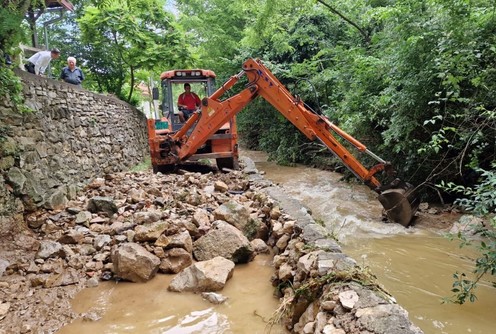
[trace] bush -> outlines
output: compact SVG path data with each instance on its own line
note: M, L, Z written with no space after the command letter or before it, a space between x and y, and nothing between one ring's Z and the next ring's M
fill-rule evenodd
M462 304L468 300L473 303L477 298L474 292L478 283L485 274L496 276L496 193L494 190L496 187L496 161L492 165L492 170L488 171L477 169L476 170L480 175L480 182L472 188L453 184L454 183L441 184L442 189L464 195L454 202L468 211L472 212L477 215L489 218L490 226L485 227L475 226L475 231L483 238L477 248L481 255L475 261L475 267L473 271L474 278L469 280L465 273L456 272L453 276L455 280L451 290L454 294L451 298L446 300L453 303ZM457 237L461 242L461 247L472 244L462 233L458 233ZM492 282L493 286L496 287L496 282Z

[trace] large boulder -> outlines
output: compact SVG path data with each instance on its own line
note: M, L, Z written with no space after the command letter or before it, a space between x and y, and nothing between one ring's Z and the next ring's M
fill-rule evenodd
M262 235L261 229L263 224L259 221L250 217L250 213L248 209L243 205L233 200L231 200L219 206L213 213L216 220L221 220L227 222L235 227L243 233L248 239L252 240Z
M216 257L210 260L196 263L187 268L174 277L168 288L171 291L182 292L180 291L203 292L210 292L222 290L227 282L232 276L235 265L233 262L222 257Z
M114 273L117 277L134 282L145 282L153 278L159 269L160 259L156 256L148 251L143 247L135 243L126 243L113 251L111 255Z
M233 261L235 263L246 263L252 260L256 254L253 247L248 239L237 229L233 226L223 221L215 221L208 233L194 242L193 247L193 254L196 260L201 261L209 260L214 258L220 256ZM222 248L218 246L222 244Z

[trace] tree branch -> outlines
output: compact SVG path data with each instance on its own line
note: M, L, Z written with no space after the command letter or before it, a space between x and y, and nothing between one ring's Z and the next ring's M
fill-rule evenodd
M320 3L326 7L332 12L337 15L345 21L357 29L363 37L366 44L368 47L370 44L370 37L368 33L355 23L342 14L334 8L322 0L318 0L316 1Z

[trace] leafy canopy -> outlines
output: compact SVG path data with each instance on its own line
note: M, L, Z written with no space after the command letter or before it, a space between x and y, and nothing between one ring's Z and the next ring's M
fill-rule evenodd
M131 91L127 99L129 101L134 85L134 72L139 69L152 70L160 66L164 68L172 67L190 57L184 47L184 38L180 28L171 14L164 10L164 1L158 0L131 0L124 3L117 1L107 1L99 7L90 6L85 8L84 14L78 21L82 33L81 37L89 52L86 56L90 70L95 76L102 88L119 96L123 96L123 87L125 80L129 75Z

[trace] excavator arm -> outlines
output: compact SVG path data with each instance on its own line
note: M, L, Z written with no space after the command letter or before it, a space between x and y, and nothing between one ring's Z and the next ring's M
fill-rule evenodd
M418 206L418 201L412 191L412 186L398 179L391 184L383 185L374 175L382 170L394 176L394 171L391 165L370 151L360 142L329 121L327 117L309 110L299 98L292 95L260 60L248 59L243 65L243 70L231 78L220 88L210 96L202 100L201 112L196 112L177 133L169 135L162 144L163 152L162 156L170 164L175 164L186 159L195 153L198 148L225 123L239 112L259 95L267 101L312 141L317 139L342 161L344 165L368 186L379 194L379 200L385 208L387 217L393 221L408 227ZM353 145L359 151L367 154L379 162L368 170L336 138L333 134L338 135ZM248 84L242 91L226 99L221 100L222 96L234 86L244 75L248 78Z

